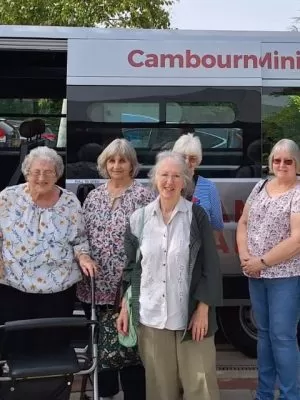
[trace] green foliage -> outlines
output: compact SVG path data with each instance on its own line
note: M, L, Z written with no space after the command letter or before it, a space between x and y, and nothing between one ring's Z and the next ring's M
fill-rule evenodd
M55 0L51 1L47 0L0 0L0 24L17 25L37 25L60 26L81 26L92 27L98 24L104 27L159 28L168 28L170 24L169 17L169 7L173 4L175 0Z
M270 115L264 119L263 124L264 136L273 144L279 140L283 138L288 138L293 140L300 145L300 96L294 95L290 95L286 106L281 108L278 112Z

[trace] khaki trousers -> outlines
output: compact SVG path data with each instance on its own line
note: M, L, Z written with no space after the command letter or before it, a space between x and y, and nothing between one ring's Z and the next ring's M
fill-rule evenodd
M139 325L139 351L145 368L146 376L146 396L147 400L181 400L183 391L184 400L219 400L220 398L216 372L216 351L214 341L214 337L207 338L200 342L190 341L181 342L182 331L162 330Z

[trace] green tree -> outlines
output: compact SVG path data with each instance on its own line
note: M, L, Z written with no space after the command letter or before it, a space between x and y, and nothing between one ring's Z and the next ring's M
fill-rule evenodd
M1 0L0 5L0 23L11 25L37 25L60 26L79 26L92 27L98 25L105 27L156 28L167 28L170 26L169 9L175 0L56 0L52 1L46 0Z
M281 108L278 112L272 114L265 118L263 122L264 136L273 144L279 140L283 138L288 138L293 140L300 145L300 95L290 95L286 106Z

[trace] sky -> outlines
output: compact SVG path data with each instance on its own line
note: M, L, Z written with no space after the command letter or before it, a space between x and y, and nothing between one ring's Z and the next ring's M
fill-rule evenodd
M289 30L294 23L292 19L296 16L300 16L300 0L178 0L171 10L171 24L172 28L200 30L257 30L284 31Z

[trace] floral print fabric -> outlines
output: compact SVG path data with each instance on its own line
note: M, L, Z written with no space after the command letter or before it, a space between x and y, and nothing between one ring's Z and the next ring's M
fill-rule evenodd
M33 202L27 188L27 183L7 188L0 193L0 228L2 247L1 252L4 265L4 274L0 281L0 283L8 285L24 292L35 293L53 293L65 290L70 287L81 279L81 272L75 259L74 252L89 251L87 238L85 234L83 217L79 201L74 194L61 188L61 196L54 206L47 208L41 208Z
M90 192L85 201L83 207L85 222L90 248L90 253L92 257L96 262L98 267L95 278L96 289L95 293L96 297L96 304L114 304L121 279L122 273L126 263L126 257L124 247L124 237L126 228L129 223L129 219L131 215L135 210L148 204L154 199L154 194L147 188L135 180L132 185L118 198L118 202L112 202L107 189L107 183L101 185L96 189ZM91 303L90 289L89 280L84 278L78 285L77 294L80 300L87 303Z
M300 185L278 196L270 197L265 187L260 191L264 181L260 181L256 185L247 200L247 204L249 208L247 231L248 243L248 248L250 255L261 257L282 241L286 239L290 236L290 221L291 213L300 213ZM300 276L300 254L290 259L261 271L261 278L282 278L287 277Z

